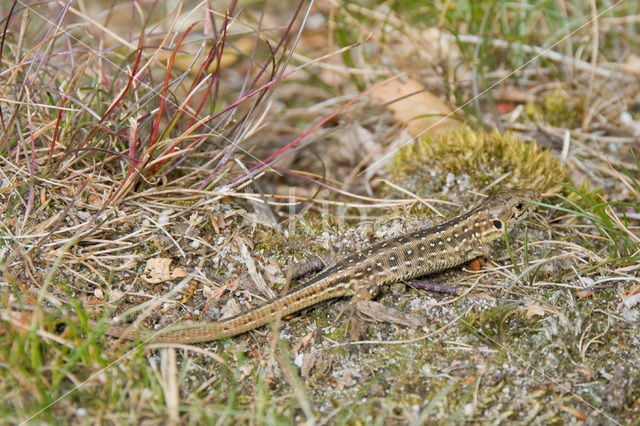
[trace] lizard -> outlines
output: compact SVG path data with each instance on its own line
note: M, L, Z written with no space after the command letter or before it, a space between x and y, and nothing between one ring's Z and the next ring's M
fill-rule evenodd
M135 330L123 325L111 325L104 331L107 335L132 340L139 338L144 342L187 343L201 343L234 336L260 327L280 318L297 312L326 300L347 296L361 299L370 298L381 286L439 272L458 266L476 258L491 255L491 244L529 214L535 206L531 201L538 201L541 195L534 190L520 188L493 193L468 212L438 225L419 229L409 233L380 241L340 259L332 266L317 274L291 293L272 300L262 306L216 322L185 324L178 324L159 330Z

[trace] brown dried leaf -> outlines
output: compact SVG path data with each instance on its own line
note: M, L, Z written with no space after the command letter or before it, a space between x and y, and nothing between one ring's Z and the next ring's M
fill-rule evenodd
M507 88L500 90L496 91L493 96L497 102L522 103L535 103L537 100L537 96L533 93L524 90L513 88Z
M419 327L426 324L426 319L412 314L404 313L397 309L386 306L378 302L367 300L359 300L356 304L358 311L378 321L402 325L408 327Z
M172 271L170 275L172 280L183 278L187 276L188 275L181 267L177 267Z
M170 258L153 258L148 260L146 264L144 273L143 278L146 282L154 284L161 283L168 280L172 279L171 275L170 266L172 259Z
M349 371L342 376L337 378L336 382L337 384L337 388L341 390L352 387L357 384L356 380L354 379L352 374Z
M548 310L536 302L535 302L526 307L525 319L526 318L530 318L536 315L543 316L548 312Z
M580 298L586 298L591 297L594 293L594 291L592 290L576 290L575 293L576 296Z
M388 103L387 107L392 111L397 120L407 125L407 131L411 136L416 137L428 132L432 134L460 127L461 123L450 118L444 118L453 111L434 94L428 91L418 82L410 79L405 82L397 80L391 80L370 89L372 96L384 103Z
M300 371L300 375L304 378L309 377L309 374L314 366L317 358L316 352L312 351L304 354L302 365Z
M633 54L629 54L626 58L623 64L621 64L621 67L625 72L633 74L640 75L640 56Z

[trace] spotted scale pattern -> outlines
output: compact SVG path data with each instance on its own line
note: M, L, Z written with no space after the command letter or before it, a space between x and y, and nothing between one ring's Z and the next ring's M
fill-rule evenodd
M283 297L274 300L263 306L221 321L210 323L173 326L156 332L143 332L139 333L122 326L114 326L107 329L107 334L132 339L138 335L142 340L158 342L193 343L210 341L243 333L328 299L354 295L359 287L372 283L380 286L403 280L434 273L451 268L488 253L488 243L503 236L505 225L509 230L534 207L528 200L538 200L539 196L535 191L523 189L495 193L470 211L445 223L379 242L345 257L304 284L297 290Z

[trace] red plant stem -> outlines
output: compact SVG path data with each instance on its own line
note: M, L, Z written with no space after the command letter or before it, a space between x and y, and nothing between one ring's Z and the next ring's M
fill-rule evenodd
M193 28L193 27L200 22L195 22L189 26L178 41L172 52L167 68L163 90L157 114L157 117L153 127L151 135L149 139L149 148L155 143L155 138L161 121L169 85L170 80L171 72L176 55L183 41Z
M86 67L82 65L76 72L71 79L67 86L67 88L61 100L60 108L58 114L49 153L49 157L47 161L50 161L52 156L58 139L61 119L64 111L64 107L67 101L69 93L73 86L74 82L79 75L82 75Z
M124 90L122 90L120 95L113 101L111 105L108 109L102 116L98 122L89 132L82 143L79 145L79 149L86 145L93 134L108 117L111 113L120 103L131 86L133 82L137 75L137 71L140 64L143 48L144 34L141 34L140 39L138 50L138 54L132 71L130 77Z
M2 33L2 37L0 41L0 58L4 57L2 54L9 24L11 20L14 9L18 2L19 1L15 0L14 1L5 19L5 26ZM0 106L0 123L2 124L3 132L5 129L4 117L3 115L1 105Z
M249 171L252 173L258 169L261 169L266 167L275 160L283 153L297 144L312 132L333 118L366 94L369 91L365 91L358 95L316 124L308 130L276 152L272 154L264 160L252 167ZM233 181L234 183L246 176L246 172Z

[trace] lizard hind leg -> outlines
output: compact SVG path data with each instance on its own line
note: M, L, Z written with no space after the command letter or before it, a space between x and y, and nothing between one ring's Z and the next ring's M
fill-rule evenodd
M346 307L341 311L336 319L336 323L346 312L348 314L346 328L346 332L347 330L352 341L358 338L362 328L362 322L356 321L354 314L355 313L360 311L359 304L368 302L378 294L379 286L371 280L364 280L362 281L356 281L353 285L354 294Z
M425 318L414 315L410 315L399 310L371 300L377 295L380 287L371 281L360 281L354 288L355 293L349 304L343 310L338 317L339 319L345 312L349 313L346 330L349 334L350 340L358 340L364 331L365 321L357 321L355 317L354 313L358 313L369 320L390 323L407 327L414 328L420 327L427 323Z
M346 313L352 314L354 309L360 301L371 300L378 294L379 288L380 287L373 282L368 280L366 281L361 281L353 284L354 290L354 294L348 305L337 315L336 322Z

